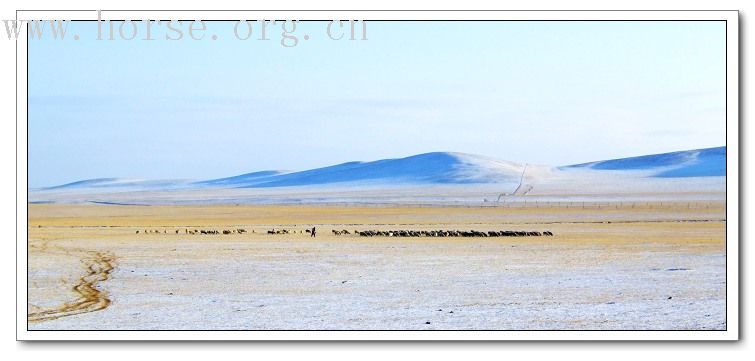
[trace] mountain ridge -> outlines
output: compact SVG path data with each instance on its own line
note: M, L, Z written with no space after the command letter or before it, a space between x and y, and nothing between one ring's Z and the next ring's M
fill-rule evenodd
M300 171L267 170L251 172L229 177L197 181L173 180L136 180L116 178L98 178L73 182L41 189L44 190L132 188L155 189L166 189L200 187L241 188L268 188L302 186L392 184L498 184L517 185L523 178L526 167L528 175L532 173L544 178L555 172L580 170L634 173L649 177L672 178L726 176L726 146L606 160L556 167L525 164L478 155L456 152L429 152L401 158L382 159L373 161L354 161Z

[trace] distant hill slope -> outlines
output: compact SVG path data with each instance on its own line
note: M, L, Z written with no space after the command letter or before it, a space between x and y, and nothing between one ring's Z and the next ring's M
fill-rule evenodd
M223 178L204 181L196 182L193 184L211 186L236 186L256 184L263 182L286 172L283 171L269 170L267 171L261 171L243 174L236 176Z
M726 176L726 147L700 149L634 157L600 161L567 166L562 168L587 168L595 170L640 170L654 172L651 176L668 178L685 177Z
M168 189L184 187L190 183L185 180L146 180L117 178L98 178L86 180L78 181L51 187L43 188L40 190L87 189Z
M397 159L387 159L369 162L350 162L316 169L277 175L270 177L250 179L240 179L234 184L238 187L269 187L319 185L342 183L360 184L439 184L492 183L518 181L523 168L520 164L479 156L460 153L433 152ZM230 186L235 183L225 183Z

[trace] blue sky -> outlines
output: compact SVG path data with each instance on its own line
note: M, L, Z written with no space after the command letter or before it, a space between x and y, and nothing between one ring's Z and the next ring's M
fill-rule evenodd
M81 35L81 40L29 40L29 187L39 187L98 177L209 179L268 169L305 169L355 160L374 160L434 151L454 151L486 155L520 162L559 165L679 150L725 145L725 22L370 22L367 41L328 40L323 22L300 23L296 31L300 43L291 49L280 45L279 28L269 27L271 41L235 40L230 22L209 22L205 40L155 41L96 40L96 23L73 23L68 30Z

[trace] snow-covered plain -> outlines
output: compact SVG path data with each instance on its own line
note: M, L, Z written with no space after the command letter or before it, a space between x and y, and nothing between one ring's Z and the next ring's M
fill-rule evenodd
M258 330L285 329L394 329L417 330L446 329L513 330L689 330L726 329L726 267L724 207L711 203L709 208L622 208L603 211L558 208L502 209L463 207L439 208L350 208L311 206L177 206L31 205L29 252L30 305L35 310L53 309L78 298L71 288L87 270L87 261L93 253L111 255L114 268L109 278L94 285L113 303L100 310L29 324L31 329L75 329L82 330L217 329ZM494 238L422 238L337 236L330 229L398 229L512 229L553 231L554 237ZM193 225L201 229L246 228L248 235L189 235L182 230ZM271 228L294 230L286 235L267 235ZM319 236L312 238L302 230L317 226ZM159 232L144 235L145 227Z

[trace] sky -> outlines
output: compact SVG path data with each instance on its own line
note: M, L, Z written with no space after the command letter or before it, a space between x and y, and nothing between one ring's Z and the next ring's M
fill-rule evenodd
M138 40L145 36L144 24L139 24L137 40L119 40L119 23L114 23L116 40L107 40L108 24L101 24L105 40L97 40L96 22L70 23L66 40L35 39L28 42L28 158L29 188L49 186L85 179L111 177L146 179L212 179L263 170L301 170L357 160L368 161L436 151L452 151L484 155L524 163L558 165L725 145L725 22L662 22L441 22L367 22L367 40L348 40L348 23L343 40L328 39L325 22L300 22L293 34L299 39L296 47L281 46L281 24L268 25L268 41L256 40L260 33L259 22L252 25L252 36L243 42L234 36L234 22L209 22L202 41L188 39L188 24L181 25L183 40L164 40L178 35L162 26L153 28L152 41ZM247 28L242 25L237 32L243 38ZM334 37L340 34L339 28L332 27Z

